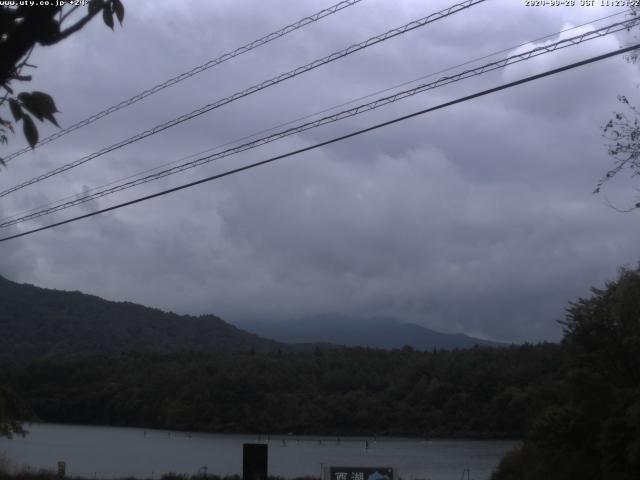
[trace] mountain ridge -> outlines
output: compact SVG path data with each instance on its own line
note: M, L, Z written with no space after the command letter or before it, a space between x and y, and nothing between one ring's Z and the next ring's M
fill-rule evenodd
M476 345L497 347L509 345L505 343L477 338L461 333L452 334L439 332L411 322L405 322L393 317L376 316L372 317L356 317L338 314L322 314L291 321L279 322L252 322L236 323L239 327L263 337L287 343L305 343L313 339L314 342L323 342L350 347L355 346L390 349L398 349L407 346L420 350L470 348Z
M170 353L188 350L207 352L267 351L287 347L281 343L265 339L244 331L214 315L191 316L178 314L129 302L115 302L77 291L66 291L43 288L28 284L19 284L0 276L0 360L18 360L47 357L71 357L132 351Z
M308 351L317 348L338 348L342 346L356 346L389 349L398 349L407 345L419 350L467 348L477 345L486 346L504 345L459 334L446 334L433 331L415 324L403 323L389 317L354 318L343 315L318 315L295 322L263 322L250 325L230 323L212 314L196 316L178 314L126 301L112 301L78 291L67 291L43 288L28 284L18 284L0 275L0 361L118 354L131 351L165 353L174 353L182 351L208 352L289 351Z

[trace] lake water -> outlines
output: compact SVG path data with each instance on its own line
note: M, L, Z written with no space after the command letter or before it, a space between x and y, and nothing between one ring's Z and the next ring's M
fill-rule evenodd
M192 433L131 428L62 425L54 424L36 424L28 426L29 434L24 438L0 439L0 450L17 466L27 466L31 469L55 469L58 461L66 461L68 476L80 475L92 478L115 478L125 476L144 478L159 478L161 474L171 472L191 474L205 471L218 475L242 474L242 443L264 442L269 444L269 474L286 477L303 476L320 476L323 467L334 466L360 466L393 467L396 479L460 480L465 469L469 470L468 480L487 480L505 452L517 445L515 441L421 440L401 438L342 438L303 436L270 436L268 443L264 436Z

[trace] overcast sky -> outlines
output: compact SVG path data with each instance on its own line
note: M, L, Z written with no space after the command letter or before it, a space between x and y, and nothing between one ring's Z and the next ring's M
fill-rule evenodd
M620 215L606 203L626 207L637 198L633 180L621 178L605 188L605 195L592 195L593 186L611 165L601 128L618 108L616 96L623 93L640 104L638 67L615 58L445 109L272 164L121 210L0 244L0 273L10 279L49 288L75 290L189 314L214 313L231 322L288 320L329 312L360 316L389 315L445 332L458 332L507 341L559 340L561 331L557 323L570 301L615 278L617 266L636 266L639 256L640 212ZM83 191L319 111L499 51L584 23L588 26L562 34L566 38L624 17L595 21L622 10L614 7L527 7L520 0L493 0L370 48L226 106L1 199L2 217ZM64 127L197 65L332 4L328 1L274 0L185 1L125 0L126 22L113 33L99 19L57 46L38 49L32 57L34 81L24 89L44 90L54 96L60 110L59 123ZM196 76L11 162L0 174L1 190L254 84L449 5L450 1L364 0L357 5ZM18 232L183 183L304 146L547 69L618 48L632 37L618 34L422 94L389 107L299 135L58 214L3 231ZM8 154L25 143L19 134L2 150ZM41 126L41 136L54 132L56 127ZM504 53L472 64L476 66L509 54Z

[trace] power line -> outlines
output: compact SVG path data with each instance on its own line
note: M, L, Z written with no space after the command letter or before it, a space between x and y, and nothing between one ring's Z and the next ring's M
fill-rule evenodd
M324 109L253 133L180 158L127 176L86 190L81 193L86 195L90 192L105 188L120 182L134 178L184 161L227 146L288 126L300 121L308 119L374 96L383 93L459 68L497 55L501 53L509 52L526 45L536 43L561 34L617 16L629 13L631 9L625 10L558 31L482 56L464 62L411 80L382 89ZM0 228L7 225L5 223L23 216L19 222L31 219L25 217L29 214L63 202L70 199L79 199L79 194L72 194L51 202L24 210L0 219Z
M452 83L480 75L542 55L598 38L623 30L630 28L640 23L640 17L631 20L615 23L607 26L546 45L534 48L525 52L515 55L449 76L441 78L433 82L425 84L342 111L265 137L259 138L241 145L179 165L121 184L88 195L78 196L72 200L19 217L0 222L0 229L60 211L109 195L178 173L223 158L255 148L280 139L382 107L400 100Z
M53 134L39 141L34 147L38 147L64 136L71 132L88 125L117 111L132 105L145 98L211 68L284 36L307 25L361 2L363 0L343 0L338 3L309 16L303 18L293 23L233 50L167 80L103 110L91 116ZM32 150L29 145L7 156L4 160L7 163L22 154Z
M306 147L234 169L185 184L99 210L17 234L0 238L0 243L70 223L135 204L172 193L234 174L274 162L278 160L296 155L372 131L415 117L480 97L579 67L632 51L640 47L640 43L632 46L616 50L557 68L538 74L530 76L453 100L384 122Z
M388 31L314 61L284 73L225 98L199 108L191 112L159 125L79 159L0 192L1 197L76 167L105 154L160 132L215 109L239 99L257 92L344 57L374 45L442 19L487 0L465 0L465 1L451 6L445 9Z

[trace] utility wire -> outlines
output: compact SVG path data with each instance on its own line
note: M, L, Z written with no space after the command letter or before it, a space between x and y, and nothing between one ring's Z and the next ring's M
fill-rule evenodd
M465 1L451 6L445 9L368 39L360 43L352 45L344 49L277 76L239 92L159 125L79 159L0 192L1 197L76 167L105 154L160 132L227 104L292 78L321 66L352 54L356 52L442 19L487 0L465 0Z
M62 137L69 133L92 123L117 111L132 105L145 98L202 72L268 43L303 27L358 3L363 0L343 0L338 3L264 36L207 62L182 73L101 111L64 129L60 130L36 143L34 147L38 147ZM6 163L27 152L33 150L29 145L3 158Z
M270 163L324 146L341 141L375 130L415 117L493 93L537 80L566 71L626 53L639 48L640 43L625 48L616 50L557 68L488 89L406 115L337 137L306 147L237 168L169 189L115 205L86 214L20 233L0 238L0 242L6 241L74 222L83 219L91 217L172 193Z
M598 22L627 13L632 9L628 9L593 20L539 37L535 39L488 54L411 80L382 89L324 109L253 133L180 158L109 182L101 185L90 188L80 193L69 195L54 201L24 210L0 219L0 228L6 222L66 201L70 199L78 199L80 195L86 195L91 192L158 170L219 149L264 134L331 111L380 94L450 71L497 55L502 53L509 52L526 45L540 42L549 38ZM29 219L20 219L24 221Z
M441 78L433 82L425 84L364 104L264 137L260 138L232 148L206 156L127 182L90 194L82 196L78 196L72 200L19 217L4 221L0 223L0 228L4 228L47 215L162 178L229 156L252 149L295 134L344 119L349 118L442 86L487 73L517 63L591 40L626 29L630 28L640 23L640 18L616 23L607 26L547 45L538 47L519 54L515 55L449 76Z

